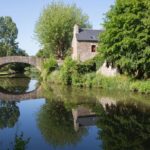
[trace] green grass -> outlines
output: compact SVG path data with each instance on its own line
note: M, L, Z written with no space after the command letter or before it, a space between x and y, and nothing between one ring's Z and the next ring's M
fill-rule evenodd
M150 80L146 80L148 81L136 81L131 83L130 88L131 91L143 93L148 94L150 94Z
M150 94L150 80L134 80L126 76L123 76L119 75L115 77L106 77L100 74L92 73L88 73L83 75L75 73L71 77L71 84L72 86L90 88L97 88L118 90L127 91L140 92L138 93ZM61 77L61 72L57 70L57 71L52 72L49 76L48 74L47 81L49 82L57 84L65 84L62 78Z

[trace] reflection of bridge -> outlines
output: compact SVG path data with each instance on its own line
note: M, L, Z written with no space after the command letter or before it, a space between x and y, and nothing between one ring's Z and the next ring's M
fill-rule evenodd
M43 59L42 58L25 56L9 56L5 57L0 57L0 66L1 66L12 63L24 63L29 64L35 67L39 70L41 70L41 66Z
M22 94L9 94L11 93L8 94L0 92L0 100L9 101L18 101L22 100L20 101L25 100L29 100L33 99L42 98L41 93L41 87L39 87L33 91Z

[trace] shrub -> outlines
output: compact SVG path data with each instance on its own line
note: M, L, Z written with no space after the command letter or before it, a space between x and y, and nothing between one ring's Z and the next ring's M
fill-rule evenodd
M78 73L83 74L89 73L95 71L96 71L96 64L94 63L84 62L86 63L78 63L77 65L77 69Z
M65 58L64 63L60 71L60 76L63 84L70 85L72 84L72 78L73 74L76 74L77 72L77 63L70 58L71 57L66 57L66 60Z
M99 54L97 55L93 58L84 62L78 63L78 72L82 74L94 72L100 68L100 65L101 67L104 61L103 59L102 61L102 58Z
M141 81L136 81L132 83L131 82L130 89L131 91L143 93L148 94L150 94L150 80L144 81L145 80Z
M43 67L46 71L47 69L47 73L50 73L55 70L58 66L56 59L53 57L49 57L51 58L46 59L43 64Z
M62 83L60 76L60 71L58 70L53 71L51 74L50 74L47 76L47 80L51 82L51 83L60 84Z

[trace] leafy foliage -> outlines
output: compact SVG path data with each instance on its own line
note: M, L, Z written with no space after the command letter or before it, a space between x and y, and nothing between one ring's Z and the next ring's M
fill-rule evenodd
M18 49L18 45L15 40L16 40L18 32L16 25L11 18L12 17L0 17L0 56L8 56L13 55L15 54L17 49Z
M51 58L46 59L43 64L43 68L47 70L48 72L49 73L50 73L55 70L58 66L56 59L53 57L49 57Z
M148 0L117 0L116 3L107 14L107 19L106 17L104 25L105 28L104 32L101 34L100 39L100 52L102 57L106 59L108 63L112 63L117 67L119 68L121 72L126 73L134 77L141 78L146 77L144 78L148 78L150 75L150 1Z
M59 2L53 2L45 8L42 13L37 22L35 30L37 38L42 46L43 46L43 49L39 51L38 56L47 57L48 57L52 54L60 58L60 57L64 56L64 55L68 49L70 47L73 33L73 27L75 24L79 24L82 27L89 27L88 16L84 14L83 13L81 10L74 5L67 5L63 3Z
M130 89L131 91L143 93L150 94L150 80L145 81L144 82L142 81L136 81L132 83L131 82Z
M67 85L71 85L72 83L72 79L73 75L76 75L77 73L77 63L74 61L69 57L67 57L64 61L64 63L60 71L60 74L62 82Z

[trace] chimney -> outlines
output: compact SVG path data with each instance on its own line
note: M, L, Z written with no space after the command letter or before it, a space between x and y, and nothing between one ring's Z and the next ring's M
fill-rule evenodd
M78 34L79 32L79 27L76 23L74 26L74 35Z

